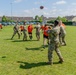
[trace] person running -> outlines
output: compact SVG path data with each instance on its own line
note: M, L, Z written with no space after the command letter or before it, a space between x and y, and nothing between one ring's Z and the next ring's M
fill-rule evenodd
M28 32L30 40L32 40L33 36L32 37L33 25L31 24L29 24L28 28Z
M12 40L15 35L18 34L18 39L20 39L19 27L17 23L16 24L13 28L14 31L12 36L11 39Z
M48 33L47 32L48 28L47 24L45 24L43 30L43 48L45 48L46 44L48 41Z
M25 23L23 26L23 41L27 40L27 31Z
M40 39L40 29L41 27L39 23L36 23L38 24L34 27L36 30L36 37L39 42Z
M60 31L59 37L60 45L66 46L65 35L66 37L65 25L61 22L63 21L59 21Z
M3 28L1 22L0 25L0 29L2 29Z

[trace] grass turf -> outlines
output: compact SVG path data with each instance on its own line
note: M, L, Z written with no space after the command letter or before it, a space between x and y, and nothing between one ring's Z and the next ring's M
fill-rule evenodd
M33 32L33 39L31 42L28 37L28 41L22 41L23 36L23 34L19 40L16 35L13 40L10 40L11 37L13 32L13 26L6 26L1 30L0 31L0 75L76 75L76 70L75 72L76 66L76 34L75 36L76 32L76 27L74 26L67 26L66 29L67 33L66 38L67 46L64 46L60 47L60 50L64 58L64 62L65 63L61 64L56 63L58 62L58 58L55 52L54 51L54 56L53 60L54 62L53 66L49 65L45 64L47 63L44 63L48 61L47 56L48 48L47 46L44 50L41 46L43 45L42 33L41 32L41 37L40 41L36 41L35 33L35 29Z

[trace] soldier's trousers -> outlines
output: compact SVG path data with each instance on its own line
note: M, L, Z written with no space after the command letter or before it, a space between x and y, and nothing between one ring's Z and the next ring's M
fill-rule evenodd
M55 49L55 51L61 61L63 58L59 49L58 44L52 43L50 45L49 43L48 50L48 58L49 62L51 62L52 64L53 60L53 52Z
M64 36L60 36L59 39L61 46L63 43L66 44L65 38L65 34Z
M38 40L40 39L40 32L36 32L37 41Z
M14 32L11 39L13 39L13 38L16 34L17 32L19 40L20 38L20 33L18 31L14 31Z
M23 40L27 40L27 35L25 31L23 31Z

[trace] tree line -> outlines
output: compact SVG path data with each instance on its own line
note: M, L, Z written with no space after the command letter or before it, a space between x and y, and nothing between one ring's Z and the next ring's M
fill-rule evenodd
M31 21L36 22L42 22L44 20L44 16L42 15L40 16L36 15L34 19L34 20ZM2 22L16 22L11 18L7 18L4 14L1 21ZM62 22L68 22L68 21L65 17L61 17L59 16L55 19L58 20L62 20ZM54 22L54 20L49 19L51 20L47 21L48 22ZM20 22L24 22L26 21L22 21Z

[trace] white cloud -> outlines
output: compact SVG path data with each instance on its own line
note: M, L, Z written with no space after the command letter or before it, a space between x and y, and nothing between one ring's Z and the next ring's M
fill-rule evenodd
M18 3L23 1L22 0L15 0L14 3Z
M50 17L55 15L57 10L58 9L53 9L51 12L50 10L46 8L46 9L41 10L37 8L32 8L34 9L24 10L23 12L24 16L33 16L33 17L37 15L41 16L42 15L47 16L45 17Z
M40 9L38 8L32 8L31 10L33 11L38 10Z
M61 10L62 12L56 13L60 16L67 16L72 15L76 15L76 8L72 9L71 10L69 9ZM63 12L64 10L66 12Z
M1 17L2 15L6 15L2 12L0 12Z
M47 0L43 0L42 2L41 0L41 3L45 3L46 1Z
M63 0L59 1L53 4L56 5L66 4L67 2Z
M30 10L24 10L25 13L30 13Z
M54 6L51 8L55 9L58 7Z
M42 0L44 1L40 0L42 1L37 1L33 3L36 5L44 4L46 1Z
M72 3L72 5L76 5L76 3Z
M26 16L27 18L27 16L31 17L35 17L37 15L42 16L40 15L44 15L46 17L53 17L54 15L54 17L58 15L59 11L58 13L57 9L52 9L50 12L50 9L47 9L41 10L37 8L33 8L33 9L22 10L24 11L17 13L16 11L15 14L12 15L19 16Z
M47 6L46 8L45 6L44 9L48 10Z
M34 2L34 4L38 5L39 4L41 3L39 2Z
M45 17L58 17L58 16L61 16L62 17L62 16L68 16L68 15L76 15L76 7L73 8L72 7L70 8L69 6L67 9L66 8L65 9L62 9L60 8L59 10L57 7L53 7L52 9L46 8L46 9L41 10L38 8L27 9L20 12L18 12L16 11L15 14L12 14L16 16L23 16L23 17L26 16L26 17L35 17L37 15L41 16L41 15L44 15ZM69 8L70 8L70 9ZM72 8L72 9L71 8ZM14 12L13 13L14 13Z
M46 11L41 12L43 13L43 15L47 17L50 16L50 13Z

